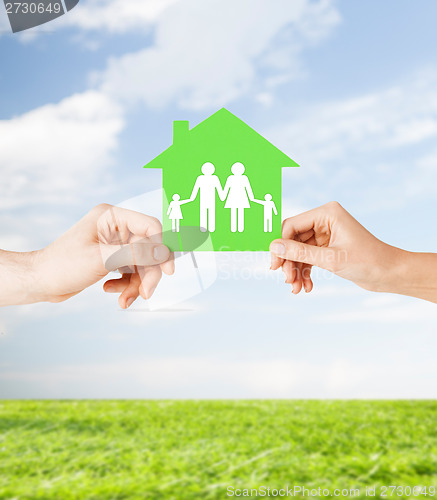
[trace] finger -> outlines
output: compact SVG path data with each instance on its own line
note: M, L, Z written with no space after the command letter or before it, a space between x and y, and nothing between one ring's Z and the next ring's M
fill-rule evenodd
M288 218L283 222L282 229L282 238L287 239L293 239L295 235L310 232L318 223L329 215L325 207L322 206L308 211L293 217Z
M298 264L294 261L289 261L291 265L291 283L293 284L296 280L298 277Z
M305 243L311 244L310 241L315 238L314 237L315 234L313 229L310 230L303 233L299 233L296 239L298 241L304 242Z
M105 282L103 286L104 291L107 293L122 293L129 284L130 280L130 274L117 279L111 279Z
M304 264L302 270L303 286L306 293L308 293L312 291L313 287L313 282L311 278L311 275L312 265L308 264ZM305 240L302 234L301 236L301 240L305 242L310 245L317 245L317 244L314 232L313 233L306 241Z
M97 216L97 235L99 243L121 245L130 242L137 237L143 238L148 237L152 239L153 243L162 243L162 226L159 220L153 217L141 213L126 209L105 204L101 204L93 209L88 215L89 223L94 225Z
M313 288L313 283L311 277L311 272L312 266L309 264L302 264L302 280L304 291L307 293L311 292Z
M162 235L162 225L158 219L139 212L134 211L118 207L112 207L112 214L116 221L119 228L125 225L131 233L135 235L152 237L150 236Z
M115 209L117 207L111 207L109 211L109 216L111 217L113 230L111 239L116 240L117 244L121 245L124 244L129 243L130 239L131 233L127 224L120 221L116 216Z
M296 275L294 262L290 261L284 261L284 264L282 265L282 269L285 275L286 279L285 283L292 284L295 279Z
M291 239L299 236L300 241L305 241L314 235L314 231L312 227L305 229L303 233L300 234L300 227L304 228L307 226L303 225L304 226L299 225L299 220L295 221L295 226L291 225L290 219L297 219L301 216L296 216L296 217L284 220L282 224L282 238L287 239ZM284 264L285 260L277 255L271 253L271 269L275 270L279 268Z
M135 242L121 247L114 245L105 245L105 255L107 255L105 262L105 268L110 271L127 266L151 266L161 264L167 261L170 255L170 251L165 245L159 244L155 244L148 242Z
M281 258L276 255L272 253L271 254L271 267L270 265L271 270L276 270L280 268L284 263L285 262L283 258Z
M130 275L129 285L125 288L119 298L119 304L121 308L126 309L130 307L139 295L139 289L141 282L140 275L137 273Z
M296 276L292 284L292 293L297 295L301 290L302 288L303 283L302 278L302 263L298 262L297 262L295 263L294 263L296 267Z
M161 264L161 266L160 266L162 270L166 275L170 275L174 274L175 268L175 259L174 252L172 252L169 257L167 261Z
M273 241L270 246L270 251L274 254L284 259L314 265L326 269L331 270L332 264L336 261L335 257L337 252L335 248L330 248L320 247L292 240L282 240L278 239Z
M303 288L307 294L312 288L312 282L310 276L312 266L309 264L303 264L301 265L293 261L285 261L289 262L289 266L292 270L293 279L289 281L293 286L294 293L300 293L301 288ZM315 239L314 232L313 228L303 233L300 233L295 236L295 240L301 242L305 242L308 244L316 244ZM299 278L296 284L295 283L297 278Z
M150 299L154 292L162 276L162 269L158 266L153 267L143 268L139 268L140 281L139 292L145 300Z

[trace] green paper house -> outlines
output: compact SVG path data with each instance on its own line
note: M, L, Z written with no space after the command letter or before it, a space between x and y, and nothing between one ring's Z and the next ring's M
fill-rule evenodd
M295 162L237 117L223 108L190 130L188 121L175 121L173 125L173 144L143 168L162 168L163 202L163 220L164 243L173 251L213 250L218 251L267 251L271 241L281 236L281 195L282 167L298 167Z

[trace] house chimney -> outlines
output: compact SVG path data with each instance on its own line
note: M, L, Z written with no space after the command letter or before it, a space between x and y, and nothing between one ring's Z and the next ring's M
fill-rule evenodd
M173 145L182 144L187 137L189 132L189 121L174 121L173 124Z

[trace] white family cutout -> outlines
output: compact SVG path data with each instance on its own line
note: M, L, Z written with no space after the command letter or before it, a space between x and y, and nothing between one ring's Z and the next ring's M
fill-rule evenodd
M179 194L174 194L168 208L167 215L172 222L172 232L180 232L180 222L183 218L181 205L195 201L199 192L200 202L200 231L205 232L214 232L216 227L216 192L222 202L226 200L224 208L229 208L231 212L231 232L244 232L244 210L251 208L250 201L263 205L264 209L264 232L272 232L273 214L278 215L277 209L271 195L266 193L263 200L255 199L253 193L249 179L244 173L245 169L244 165L238 162L233 164L231 168L231 174L227 178L224 188L222 188L219 178L214 174L215 168L212 163L208 162L201 167L202 175L198 176L189 199L181 200Z

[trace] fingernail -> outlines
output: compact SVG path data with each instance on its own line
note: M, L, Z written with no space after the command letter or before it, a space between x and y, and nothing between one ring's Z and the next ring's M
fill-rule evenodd
M161 246L156 246L153 251L153 255L155 260L158 261L163 261L167 259L169 255L169 251L167 247L163 245L159 245Z
M126 308L129 308L135 300L135 298L134 297L130 297L126 302Z
M115 287L111 286L109 286L105 288L105 291L108 293L114 293L116 292Z
M281 243L272 243L270 246L270 251L275 254L280 255L286 254L285 253L285 245Z

